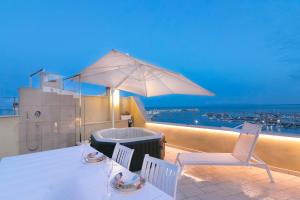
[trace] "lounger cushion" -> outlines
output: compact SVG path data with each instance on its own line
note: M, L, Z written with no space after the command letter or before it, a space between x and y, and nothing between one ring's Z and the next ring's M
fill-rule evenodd
M179 161L181 165L227 165L236 165L241 164L241 161L236 158L230 153L181 153L178 158Z
M247 123L245 122L240 134L238 140L235 145L233 152L233 156L241 161L246 162L248 162L251 158L252 155L259 136L260 130L261 132L261 127L260 125Z
M236 143L232 154L233 154L234 157L244 162L248 162L250 159L252 155L253 151L255 147L256 141L257 143L258 136L251 134L241 134L239 137L238 141Z

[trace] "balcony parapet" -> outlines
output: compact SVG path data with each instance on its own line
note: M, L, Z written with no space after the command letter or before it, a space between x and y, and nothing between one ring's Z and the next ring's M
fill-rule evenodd
M153 130L162 132L165 136L168 144L196 151L211 152L232 152L233 148L238 137L239 133L233 131L225 130L215 127L200 127L175 124L168 123L146 122L145 127ZM300 175L300 137L291 137L279 135L272 135L265 133L260 135L255 151L255 153L267 163L275 169L285 172Z

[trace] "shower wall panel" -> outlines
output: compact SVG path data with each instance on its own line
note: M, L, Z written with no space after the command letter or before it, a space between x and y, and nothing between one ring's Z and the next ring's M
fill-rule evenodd
M55 93L43 92L41 89L25 88L20 90L20 112L21 118L19 135L20 133L20 153L24 153L54 149L72 146L76 144L76 130L78 129L76 126L76 110L78 110L76 102L79 100L71 95L64 95Z

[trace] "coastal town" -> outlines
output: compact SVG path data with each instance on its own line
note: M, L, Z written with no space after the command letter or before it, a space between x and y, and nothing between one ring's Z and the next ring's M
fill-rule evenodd
M292 113L284 111L279 112L273 111L251 111L253 112L245 111L241 111L223 112L219 111L209 112L202 111L198 108L166 108L162 109L151 109L147 111L147 117L154 120L163 113L169 116L175 115L179 113L190 113L195 119L193 125L201 124L201 119L205 119L211 121L229 123L241 124L246 121L257 124L262 124L265 130L272 131L273 129L280 130L281 128L295 130L300 129L300 112L294 112Z
M293 114L289 113L280 113L264 112L246 113L241 113L234 115L225 112L223 113L206 113L202 115L204 116L211 120L218 120L230 122L239 122L243 123L245 121L258 124L261 124L268 127L287 128L296 128L296 129L300 128L300 113Z

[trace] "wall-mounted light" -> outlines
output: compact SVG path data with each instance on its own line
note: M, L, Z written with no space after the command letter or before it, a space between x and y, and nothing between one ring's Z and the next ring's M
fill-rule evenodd
M76 122L80 122L80 117L76 117L75 120Z
M118 106L120 102L120 91L118 90L114 90L113 95L113 100L114 106Z

